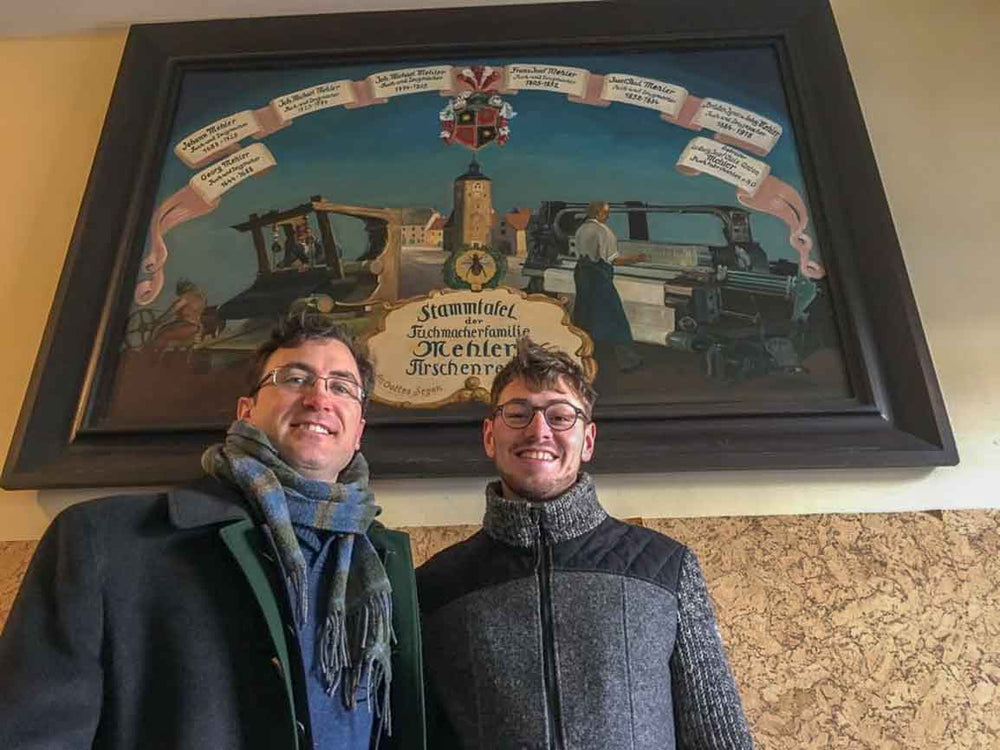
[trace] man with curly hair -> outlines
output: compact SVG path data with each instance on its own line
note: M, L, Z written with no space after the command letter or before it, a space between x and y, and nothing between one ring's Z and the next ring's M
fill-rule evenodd
M597 431L592 412L596 394L571 356L521 340L515 358L497 374L492 387L490 412L481 426L484 449L495 464L500 479L487 486L483 528L471 538L438 554L417 571L429 696L429 743L435 749L668 750L675 748L746 750L753 742L716 624L706 586L693 552L671 538L609 517L599 502L593 479L579 468L594 455Z

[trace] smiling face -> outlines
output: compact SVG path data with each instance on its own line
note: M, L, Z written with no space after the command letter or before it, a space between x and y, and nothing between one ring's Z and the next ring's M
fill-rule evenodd
M280 387L270 383L259 389L254 397L240 397L237 408L237 417L246 420L265 433L283 460L305 477L334 482L358 449L365 424L360 401L329 392L324 382L319 380L310 387L297 391ZM263 372L267 373L280 366L292 365L320 376L340 375L361 382L355 359L346 345L334 339L312 339L296 347L280 348L273 352L264 365Z
M511 498L516 496L533 501L550 499L559 496L575 483L582 463L590 460L593 454L596 435L596 425L579 418L570 430L555 431L550 428L540 412L535 412L529 424L522 429L510 428L497 413L483 422L483 438L485 451L494 461L501 479L504 497ZM586 412L585 404L567 385L564 378L560 378L552 389L532 391L521 377L517 377L504 388L496 402L501 405L513 400L522 400L532 406L543 406L558 401L565 401Z

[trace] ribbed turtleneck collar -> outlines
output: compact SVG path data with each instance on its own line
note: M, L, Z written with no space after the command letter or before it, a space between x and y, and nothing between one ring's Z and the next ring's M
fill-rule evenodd
M485 532L497 540L514 546L528 548L536 543L539 533L539 520L552 541L559 542L575 538L595 528L608 516L597 499L593 480L589 474L581 472L576 483L557 498L540 502L530 502L521 498L511 500L503 497L500 481L489 484L486 489L486 510L483 524Z

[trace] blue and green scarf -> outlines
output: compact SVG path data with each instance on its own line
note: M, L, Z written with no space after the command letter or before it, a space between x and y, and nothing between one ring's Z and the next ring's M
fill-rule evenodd
M358 686L366 683L369 698L376 693L382 723L389 724L389 689L391 681L392 609L391 586L381 559L365 533L381 510L368 486L368 464L359 451L341 472L337 483L307 479L286 464L263 432L245 420L236 420L229 429L224 443L208 447L201 460L206 473L238 487L272 532L293 599L294 615L300 628L307 620L309 609L306 563L292 524L333 532L337 535L331 557L335 565L327 614L318 641L321 671L330 696L340 687L347 708L354 708Z

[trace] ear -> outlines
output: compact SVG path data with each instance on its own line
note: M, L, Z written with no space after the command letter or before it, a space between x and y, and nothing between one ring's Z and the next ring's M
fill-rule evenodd
M595 446L596 438L596 424L592 421L587 423L584 430L584 440L581 453L581 462L588 462L592 458Z
M354 447L355 451L360 450L361 441L366 424L365 418L361 418L358 431L356 443Z
M255 401L252 397L246 396L242 396L237 400L236 418L242 420L248 420L252 418L252 413L255 406Z
M492 459L495 458L495 445L493 437L493 419L484 419L482 427L482 432L484 449L487 456Z

